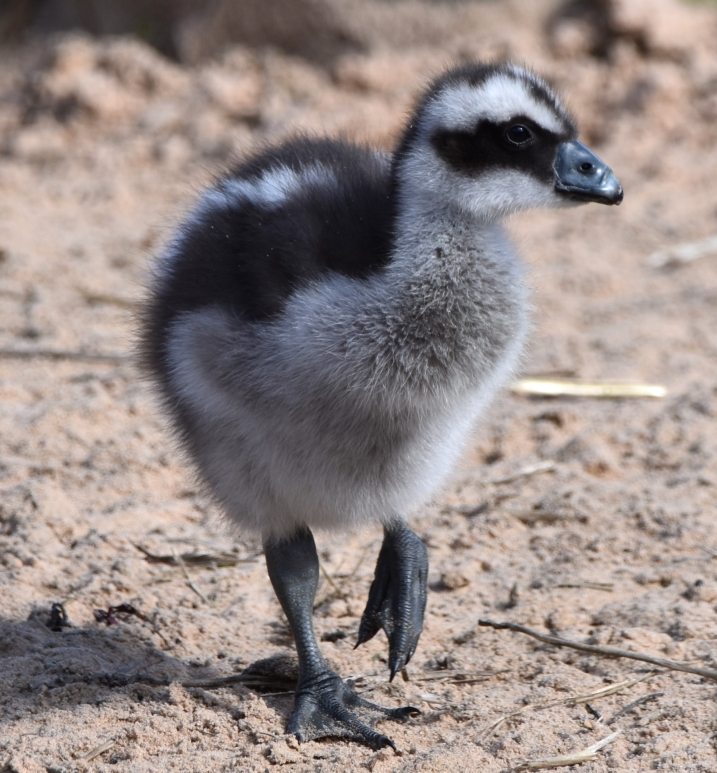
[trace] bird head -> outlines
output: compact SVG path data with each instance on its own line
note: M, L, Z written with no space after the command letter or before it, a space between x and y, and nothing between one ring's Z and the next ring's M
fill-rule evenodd
M442 201L456 205L486 220L494 220L515 212L538 207L560 207L589 202L619 204L623 197L622 187L610 168L577 139L578 134L575 122L552 89L539 77L529 70L510 64L471 64L452 69L434 81L418 104L395 156L395 172L399 180L410 188L412 197L420 189L434 202Z

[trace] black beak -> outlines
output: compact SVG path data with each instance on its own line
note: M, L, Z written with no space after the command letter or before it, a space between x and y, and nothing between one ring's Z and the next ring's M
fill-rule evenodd
M587 202L596 202L611 205L619 205L623 199L623 191L622 186L609 167L588 148L578 141L564 142L559 146L554 167L556 181L555 186L556 191L576 201Z

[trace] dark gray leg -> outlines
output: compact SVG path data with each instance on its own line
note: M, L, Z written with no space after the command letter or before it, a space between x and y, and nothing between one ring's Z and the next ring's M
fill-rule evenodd
M319 562L312 533L304 528L291 538L283 541L267 541L264 546L268 571L273 587L290 624L295 639L299 663L299 677L294 710L287 731L295 735L300 742L328 736L339 737L363 743L374 749L395 745L389 738L375 731L372 727L378 718L405 721L421 712L414 708L387 709L368 702L358 696L330 669L321 652L315 637L312 620L314 600L319 578Z
M366 607L359 628L357 646L369 640L382 628L389 638L389 658L390 680L407 665L414 653L422 630L426 603L426 589L428 568L427 551L422 541L402 520L386 529Z

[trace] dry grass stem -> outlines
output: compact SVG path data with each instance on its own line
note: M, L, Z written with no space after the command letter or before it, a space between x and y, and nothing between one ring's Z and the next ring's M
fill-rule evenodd
M706 546L704 546L700 545L700 548L713 557L717 557L717 550L715 550Z
M340 585L335 581L325 568L320 562L320 569L323 575L329 584L333 588L333 592L314 602L314 609L318 608L322 604L336 597L343 599L347 599L349 594L346 588L350 585L363 562L372 544L368 544L363 550L358 561L351 572L343 580Z
M79 759L88 762L94 759L110 749L117 743L117 739L112 739L96 747Z
M163 677L157 677L143 672L130 675L121 673L100 673L82 678L80 682L97 682L110 687L122 687L130 684L143 683L155 686L168 686L175 682L188 689L196 688L208 690L224 688L240 684L246 687L262 690L262 694L271 695L286 695L294 693L295 682L290 678L285 678L279 675L267 675L244 672L227 676L204 679L191 679L181 680ZM481 681L507 671L501 670L492 672L454 673L434 677L430 676L410 680L415 682L434 681L442 683L469 684ZM385 678L377 674L368 676L359 674L347 678L346 681L357 687L365 686L365 690L357 689L358 693L385 683ZM264 690L273 689L281 691L274 693L265 693Z
M551 701L540 704L528 704L513 712L502 716L484 729L476 739L476 743L481 743L503 724L508 721L529 711L537 711L561 705L571 706L590 702L616 693L629 688L656 675L655 671L640 677L626 680L589 693Z
M619 718L623 716L639 706L663 696L665 692L654 692L645 695L631 702L622 708L604 723L609 725Z
M451 671L423 676L412 676L408 681L419 683L431 682L441 684L464 684L468 685L483 682L498 674L509 673L508 668L496 671L459 672ZM385 684L385 678L383 674L368 675L358 674L345 679L358 687L371 688Z
M346 598L347 594L342 590L334 580L321 562L320 562L319 566L322 574L326 580L333 589L339 598Z
M432 707L430 708L435 708L443 705L445 701L442 697L436 694L428 693L422 693L417 695L418 699L427 703Z
M587 582L566 583L562 583L555 586L557 588L572 588L583 589L583 588L599 590L610 592L614 591L614 583L602 583L585 581Z
M566 647L593 654L609 657L627 658L647 663L662 668L695 674L705 678L717 681L717 670L697 667L674 661L648 655L643 653L633 652L612 647L585 644L555 636L544 634L514 623L507 622L498 623L485 619L478 619L478 625L493 628L497 630L509 630L525 634L547 644L560 647Z
M453 684L472 684L482 682L498 674L505 673L509 670L507 669L491 672L487 671L473 672L467 673L463 672L455 673L447 673L431 675L420 677L414 677L413 681L420 682L433 682Z
M356 574L363 563L368 553L371 548L373 543L370 543L366 546L365 546L360 556L358 561L349 575L345 579L345 580L342 584L344 586L352 581L356 575Z
M609 735L596 743L582 750L566 755L525 761L516 766L515 771L526 771L575 765L590 761L595 759L599 751L612 742L624 731L619 730Z
M546 460L526 466L512 474L486 480L485 483L492 484L505 484L514 482L524 478L547 472L554 471L557 467L556 463L551 460Z
M183 553L179 556L185 565L205 567L210 568L234 566L240 563L247 563L257 560L258 555L246 558L240 558L233 554L229 553L200 553L195 551L191 553ZM176 551L171 554L155 554L136 543L130 543L138 550L144 554L147 561L151 563L162 563L172 565L178 565L177 556Z
M181 556L174 550L174 556L177 564L179 565L183 572L187 581L189 587L209 606L210 602L203 592L195 585Z
M645 264L651 268L660 268L684 264L713 254L717 254L717 234L697 242L684 243L665 249L656 251L651 254Z
M106 362L114 364L131 362L131 357L126 355L106 353L107 354L80 351L45 349L25 349L3 348L0 351L0 358L13 359L32 359L41 358L57 360L68 360L102 362Z
M511 391L517 394L544 396L562 396L608 398L639 397L664 398L667 394L667 389L663 386L643 383L599 382L582 381L571 379L523 378L515 381L511 386Z

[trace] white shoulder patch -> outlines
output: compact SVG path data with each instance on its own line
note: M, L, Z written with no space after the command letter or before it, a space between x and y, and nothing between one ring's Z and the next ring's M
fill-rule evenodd
M444 127L450 129L472 131L481 119L497 122L505 122L518 115L525 115L548 131L559 132L565 130L565 124L561 116L544 103L534 98L530 92L530 85L525 79L525 74L521 72L521 77L515 77L506 73L498 73L479 86L473 87L466 83L447 88L428 106L427 115L431 128Z
M236 206L246 201L257 206L272 207L279 206L309 186L333 186L337 183L333 171L316 163L297 172L287 167L269 169L258 178L228 179L221 181L218 186L206 192L200 204L200 212L207 208Z
M305 166L299 173L285 166L266 170L259 178L231 178L220 181L216 186L205 191L186 221L186 227L202 225L203 219L212 212L241 207L247 203L266 208L277 208L293 197L298 195L308 187L334 187L338 184L334 170L319 164ZM171 273L178 254L177 241L168 245L164 255L155 265L155 272L158 277Z

